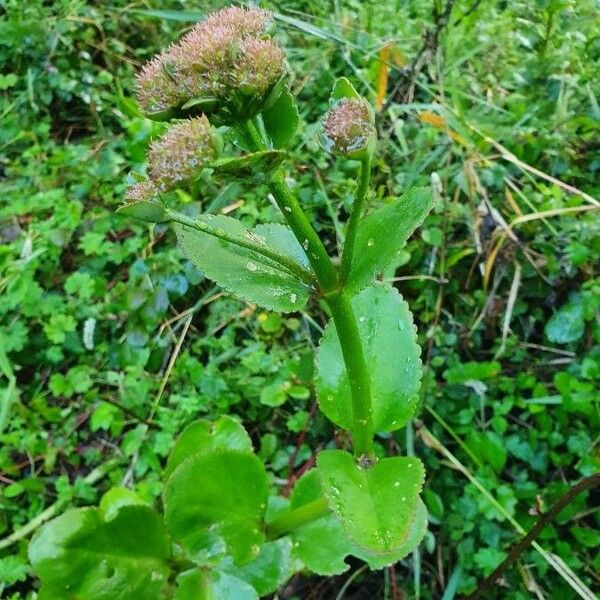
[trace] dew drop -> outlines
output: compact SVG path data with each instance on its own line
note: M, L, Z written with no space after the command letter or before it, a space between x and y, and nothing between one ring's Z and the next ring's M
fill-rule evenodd
M256 264L251 262L248 262L246 266L249 271L254 272L258 270L258 268Z
M296 303L297 299L297 294L293 293L291 293L290 296L290 300L292 303Z
M364 316L360 316L359 319L360 322L364 322L366 319L366 317Z
M398 481L397 480L394 484L394 487L398 487L400 486L400 482Z
M374 246L375 243L373 239L369 239L367 243L367 246L370 247Z

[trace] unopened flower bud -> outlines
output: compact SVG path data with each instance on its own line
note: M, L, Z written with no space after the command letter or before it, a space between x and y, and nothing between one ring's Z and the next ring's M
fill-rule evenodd
M167 131L164 136L150 145L148 154L150 178L160 192L170 191L182 183L198 175L201 169L219 156L222 148L222 141L219 135L211 126L207 118L203 116L172 125Z
M158 194L158 190L155 185L151 180L146 180L144 181L138 182L128 188L125 197L127 201L134 202L145 200L149 200Z
M361 98L342 98L327 114L324 121L324 133L327 149L333 153L338 154L354 159L360 159L365 156L373 153L377 134L374 126L372 113L366 101Z

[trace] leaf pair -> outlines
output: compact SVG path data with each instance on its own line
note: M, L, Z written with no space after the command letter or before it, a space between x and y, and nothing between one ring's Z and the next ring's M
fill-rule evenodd
M225 599L252 600L273 592L299 568L291 553L291 541L287 538L265 543L263 523L268 493L268 481L264 466L253 452L251 442L244 428L230 417L222 417L214 423L199 421L188 427L177 441L168 461L166 472L168 478L164 494L165 512L164 519L128 490L116 489L105 495L99 507L72 510L43 526L33 538L29 550L30 560L42 582L40 600L129 600L136 597L152 600L160 600L173 597L177 600L221 600ZM172 545L175 541L179 547L178 561L189 561L190 568L178 576L173 591L171 573Z

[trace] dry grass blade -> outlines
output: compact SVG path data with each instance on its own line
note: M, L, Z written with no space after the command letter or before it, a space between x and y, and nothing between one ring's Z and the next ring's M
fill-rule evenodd
M501 344L494 356L495 360L498 358L504 353L512 315L517 298L521 280L521 275L522 269L520 263L514 261L515 270L509 294L503 323L502 332Z

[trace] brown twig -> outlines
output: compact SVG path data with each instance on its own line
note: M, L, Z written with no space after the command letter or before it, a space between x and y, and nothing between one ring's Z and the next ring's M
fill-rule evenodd
M538 520L534 526L523 538L523 539L512 547L504 561L490 574L466 600L475 600L482 597L483 593L489 590L493 585L507 570L511 566L516 562L529 545L535 540L545 527L549 523L582 492L593 488L600 485L600 473L597 473L580 481L554 503L552 507Z

